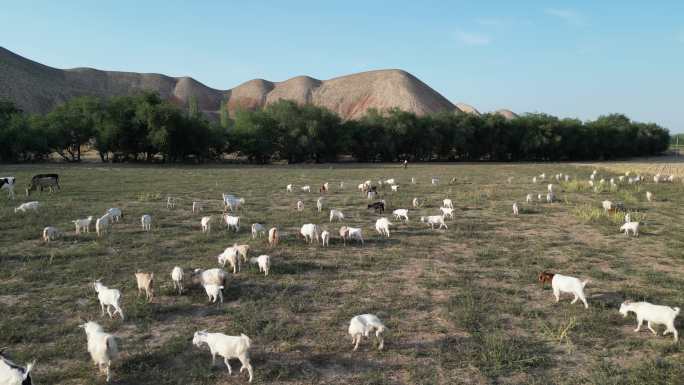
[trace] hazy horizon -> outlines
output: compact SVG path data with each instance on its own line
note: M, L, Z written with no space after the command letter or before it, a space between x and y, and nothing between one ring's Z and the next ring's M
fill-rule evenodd
M252 4L206 2L200 7L194 4L150 2L141 5L128 1L106 4L76 1L65 4L44 2L6 4L0 16L0 46L32 60L57 68L91 67L104 70L163 73L172 76L190 76L212 88L228 89L256 77L279 82L302 74L323 79L369 70L395 68L410 72L451 101L467 103L484 112L507 108L517 113L540 112L586 120L614 112L624 113L634 120L658 123L676 133L684 132L684 118L677 113L684 91L684 21L684 3L663 2L652 8L636 2L568 2L530 1L522 4L454 2L448 4L395 2L390 6L368 2L325 4L305 1Z

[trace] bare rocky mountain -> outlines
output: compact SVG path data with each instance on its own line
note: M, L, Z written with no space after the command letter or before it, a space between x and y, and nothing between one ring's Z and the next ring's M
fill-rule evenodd
M307 76L300 76L281 82L272 82L260 79L251 80L229 90L219 90L211 88L189 77L176 78L163 75L98 70L89 68L57 69L32 61L0 47L0 98L8 98L15 101L26 112L45 113L57 105L73 97L87 95L104 97L133 94L143 90L156 91L164 98L183 106L194 96L198 101L200 109L208 113L214 113L219 110L220 104L225 101L231 113L239 108L259 108L281 99L289 99L301 103L310 103L330 109L345 119L361 118L369 109L385 110L394 107L421 115L441 111L461 111L437 92L409 73L396 69L364 72L321 81Z

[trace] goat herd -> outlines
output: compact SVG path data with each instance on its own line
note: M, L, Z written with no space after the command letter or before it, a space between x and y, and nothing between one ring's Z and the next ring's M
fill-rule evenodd
M244 334L233 336L201 330L194 333L193 344L198 347L208 345L214 364L216 355L222 356L230 375L233 371L228 359L237 358L241 363L240 373L247 369L250 383L254 374L248 353L253 341ZM82 325L87 337L87 349L96 365L109 382L111 364L118 354L117 337L104 331L98 323L84 320ZM679 307L656 305L646 302L624 301L618 311L626 317L630 311L636 313L638 332L645 320L650 331L657 335L652 325L661 324L667 326L664 334L673 333L675 342L679 338L673 323L680 311ZM538 277L540 284L551 283L555 299L558 303L563 292L574 295L573 304L579 300L588 308L584 289L589 281L556 273L541 272ZM250 246L233 244L218 255L218 262L223 268L228 262L234 274L239 272L241 262L256 264L265 275L269 274L272 258L265 254L249 259ZM381 320L373 314L363 314L352 317L348 330L354 347L356 351L362 338L374 332L381 350L384 346L383 334L387 329ZM223 303L223 291L228 274L221 267L206 270L196 269L191 272L192 282L203 286L211 303ZM0 352L0 384L14 385L31 384L31 371L33 363L23 367L12 362ZM124 315L121 305L121 291L107 287L98 280L92 284L101 306L101 314L107 313L112 318L118 314L123 322ZM240 216L234 214L245 204L245 199L223 193L224 212L222 218L229 231L240 232ZM439 214L420 217L420 221L435 229L448 229L445 219L454 217L454 205L451 199L444 199ZM308 243L315 241L324 247L329 246L330 233L316 224L308 223L301 226L298 236ZM105 214L95 220L94 225L98 238L108 231L125 216L121 208L109 208ZM378 197L378 187L390 186L392 192L399 191L399 186L393 178L373 184L369 179L358 185L358 189L370 202ZM49 188L51 192L59 189L59 176L55 174L40 174L33 177L26 190L27 197L32 190ZM622 203L607 201L602 202L603 209L614 213L624 211L625 222L620 230L638 236L639 222L631 220ZM139 295L144 293L148 301L154 297L154 273L137 271L135 275ZM251 225L252 239L267 234L269 247L277 247L280 237L278 227L271 227L267 233L265 224L255 223ZM338 231L342 242L355 241L364 244L363 229L342 225ZM185 272L177 265L170 273L174 288L179 295L183 293ZM627 174L609 180L610 187L615 187L622 183L636 184L644 182L644 177ZM390 237L390 226L394 225L384 216L375 221L375 229L381 237ZM73 220L76 235L90 231L94 217ZM9 197L14 199L15 177L0 178L0 188L8 191ZM49 242L60 236L61 230L48 225L42 232L42 241ZM596 190L609 183L604 179L599 179L595 169L587 182L590 187ZM15 213L37 210L42 206L37 200L22 204L14 209ZM394 219L403 222L409 222L409 209L399 208L392 211ZM366 206L378 213L384 213L387 203L383 200L377 200ZM329 211L329 222L342 221L346 218L342 211L334 208ZM146 214L140 218L142 231L151 231L152 215ZM202 232L211 232L212 216L203 216L200 221ZM545 200L550 203L556 200L554 183L548 183ZM536 184L555 179L541 174L531 179ZM168 196L166 202L167 209L175 209L178 199ZM192 213L203 211L203 201L193 201ZM656 175L653 182L673 182L675 178ZM323 195L331 190L328 182L320 185L319 192ZM555 174L556 182L569 181L569 175ZM412 198L413 209L419 209L423 205L418 198ZM512 206L514 215L520 215L520 205L515 201ZM323 197L315 201L318 212L323 210ZM304 202L299 200L294 207L298 211L304 210ZM527 194L525 203L534 202L534 194ZM432 176L431 185L440 185L440 179ZM311 192L311 185L299 187L302 192ZM294 192L295 186L288 184L285 191ZM650 191L646 195L649 202L655 198ZM339 182L339 190L344 191L344 182ZM538 193L537 200L544 201L544 196ZM415 184L417 179L411 178L411 184Z

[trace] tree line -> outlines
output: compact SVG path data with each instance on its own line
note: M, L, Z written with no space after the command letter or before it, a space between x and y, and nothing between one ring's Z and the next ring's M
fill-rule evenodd
M397 109L382 112L371 110L362 119L344 121L336 114L324 108L282 100L259 110L239 110L231 118L224 106L214 122L200 111L195 97L183 108L161 99L157 93L143 93L133 96L121 96L104 99L88 96L71 99L44 115L26 114L10 101L0 99L0 160L6 162L46 160L53 152L66 161L79 162L83 148L95 149L103 162L146 161L173 162L219 160L229 153L253 163L263 164L275 161L300 162L334 162L347 155L360 162L389 162L407 159L413 161L547 161L611 159L659 154L666 150L671 139L668 130L656 124L635 122L621 114L611 114L586 122L575 119L562 119L546 114L527 114L508 120L497 114L474 115L462 113L444 112L422 116Z

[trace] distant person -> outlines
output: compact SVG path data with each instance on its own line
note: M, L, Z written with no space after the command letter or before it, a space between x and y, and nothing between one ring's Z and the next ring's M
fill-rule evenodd
M406 169L408 165L408 162L406 158L403 163L403 168Z

